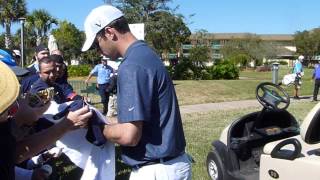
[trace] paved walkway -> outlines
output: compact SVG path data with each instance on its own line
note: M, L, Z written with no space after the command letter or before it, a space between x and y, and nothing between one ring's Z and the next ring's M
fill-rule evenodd
M192 113L199 112L206 112L218 110L228 110L245 108L258 107L262 107L262 105L255 99L253 100L246 100L236 101L226 102L214 103L202 104L190 105L180 106L180 110L182 114ZM296 102L311 101L311 96L303 96L305 97L301 97L301 99L297 100L290 98L291 103L292 102Z

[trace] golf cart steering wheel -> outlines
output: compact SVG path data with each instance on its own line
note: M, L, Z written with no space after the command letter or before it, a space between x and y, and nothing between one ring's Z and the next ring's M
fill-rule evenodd
M284 89L277 85L269 82L265 82L260 84L259 84L256 89L256 97L260 104L262 104L266 109L275 110L284 110L289 106L290 102L290 98L288 94L286 93Z

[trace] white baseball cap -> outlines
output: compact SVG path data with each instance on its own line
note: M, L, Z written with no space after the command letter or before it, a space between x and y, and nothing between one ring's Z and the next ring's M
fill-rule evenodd
M301 55L297 58L301 61L305 58L303 57L305 56Z
M117 8L110 5L102 5L92 10L87 17L85 21L84 26L86 36L86 40L82 48L83 52L88 50L92 46L92 42L93 43L97 33L102 29L113 21L123 16L124 14L118 9Z
M16 56L20 56L21 58L21 55L20 50L14 49L13 52Z

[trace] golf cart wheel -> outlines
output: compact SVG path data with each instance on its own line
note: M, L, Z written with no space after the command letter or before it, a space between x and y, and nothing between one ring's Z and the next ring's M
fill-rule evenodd
M208 153L207 158L207 163L206 161L207 166L207 170L209 177L213 180L223 180L225 175L224 174L224 164L223 164L219 155L217 151L215 149Z

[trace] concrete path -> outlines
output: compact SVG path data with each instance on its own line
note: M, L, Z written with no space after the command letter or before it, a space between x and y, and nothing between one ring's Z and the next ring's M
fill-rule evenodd
M236 101L226 102L214 103L202 104L190 105L180 106L180 112L183 114L201 112L206 112L218 110L228 110L245 108L256 107L262 107L262 105L255 99L253 100L248 100ZM305 97L300 97L302 98L298 100L290 98L291 103L296 102L311 101L311 96L303 96Z

